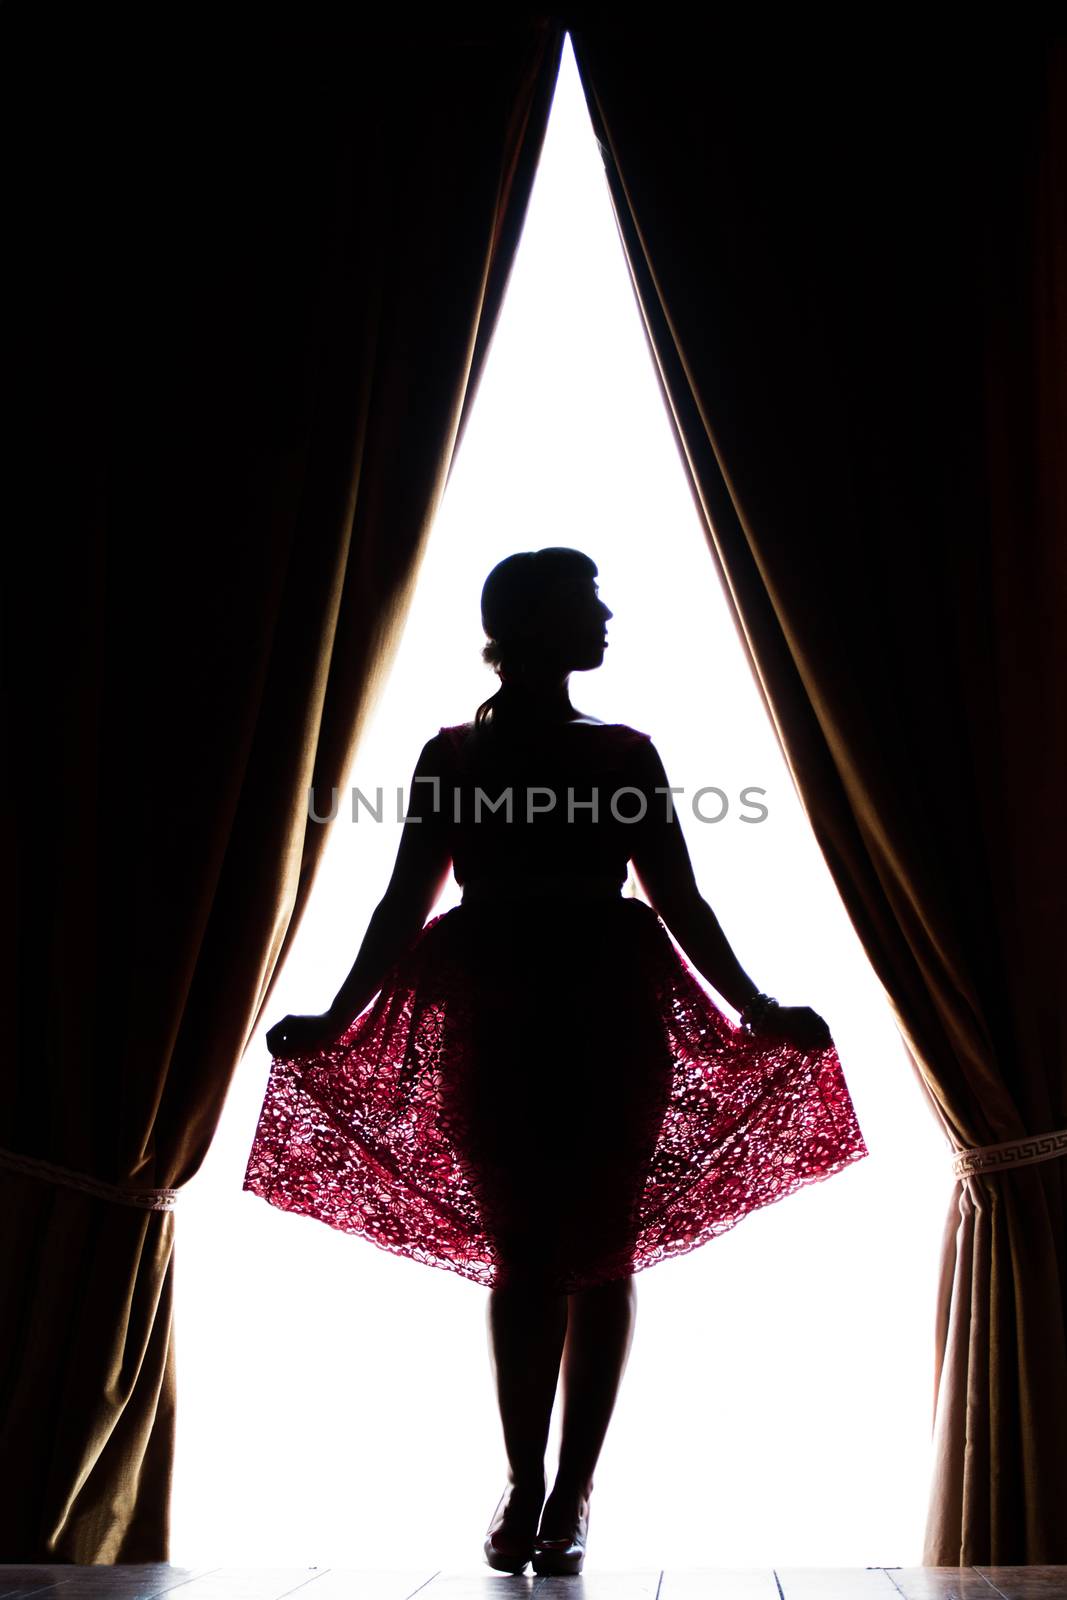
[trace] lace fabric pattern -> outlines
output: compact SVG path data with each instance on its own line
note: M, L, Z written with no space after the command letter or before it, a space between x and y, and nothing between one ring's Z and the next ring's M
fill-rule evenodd
M653 910L641 900L621 898L582 906L557 902L513 911L463 904L430 919L388 975L377 995L329 1049L274 1060L242 1187L282 1210L304 1214L411 1260L454 1271L487 1288L527 1280L567 1292L612 1280L703 1245L755 1211L868 1155L835 1047L808 1052L751 1038L714 1004Z

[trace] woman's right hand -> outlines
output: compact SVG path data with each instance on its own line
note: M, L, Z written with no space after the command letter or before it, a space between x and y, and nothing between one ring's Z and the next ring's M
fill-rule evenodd
M266 1035L266 1044L271 1056L284 1057L313 1053L327 1048L334 1043L344 1031L344 1026L328 1012L320 1015L288 1015L272 1026Z
M803 1051L824 1049L834 1043L826 1020L808 1006L779 1006L768 1008L752 1036L759 1041L787 1043Z

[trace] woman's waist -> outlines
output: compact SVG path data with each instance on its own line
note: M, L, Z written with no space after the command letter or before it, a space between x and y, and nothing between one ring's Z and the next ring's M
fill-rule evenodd
M617 874L605 872L580 874L525 871L510 871L491 874L474 874L462 884L462 904L515 902L532 903L548 901L620 901L623 887Z

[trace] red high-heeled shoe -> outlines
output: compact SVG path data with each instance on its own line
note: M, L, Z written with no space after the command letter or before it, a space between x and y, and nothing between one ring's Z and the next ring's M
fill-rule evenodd
M568 1538L544 1538L538 1533L534 1540L531 1560L534 1572L539 1575L573 1575L581 1572L585 1556L589 1517L589 1506L579 1515L573 1532Z
M511 1489L510 1484L501 1496L483 1544L483 1550L487 1563L496 1570L511 1573L520 1573L531 1559L540 1512L540 1506L529 1520L528 1529L519 1527L506 1528L507 1512L502 1510Z

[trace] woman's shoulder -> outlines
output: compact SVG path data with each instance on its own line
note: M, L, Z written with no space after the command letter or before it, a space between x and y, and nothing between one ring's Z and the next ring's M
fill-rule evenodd
M592 737L601 742L613 751L624 752L652 745L651 736L646 732L624 722L602 722L594 725Z
M613 730L617 737L626 742L635 743L651 743L651 734L624 723L604 724Z
M433 737L432 743L439 744L445 748L456 748L466 740L474 729L473 720L457 724L441 726Z
M651 735L628 724L620 722L609 722L585 716L560 725L564 729L581 729L589 731L590 736L605 739L624 744L651 744ZM473 733L475 725L472 719L458 724L441 726L431 742L439 741L444 746L454 748L461 746Z

